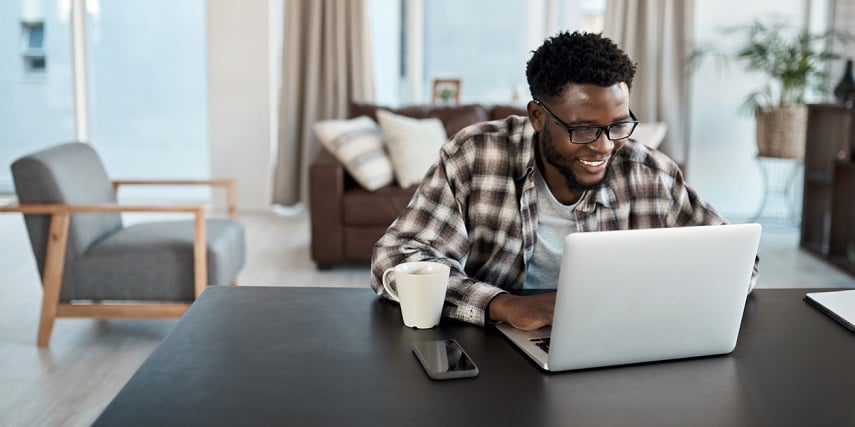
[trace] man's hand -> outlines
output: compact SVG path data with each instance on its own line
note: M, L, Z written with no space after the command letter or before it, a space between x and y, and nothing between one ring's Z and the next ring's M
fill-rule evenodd
M508 294L500 294L493 298L489 305L488 310L489 320L507 323L518 329L525 330L534 330L552 324L556 293L550 293L532 296L516 296Z

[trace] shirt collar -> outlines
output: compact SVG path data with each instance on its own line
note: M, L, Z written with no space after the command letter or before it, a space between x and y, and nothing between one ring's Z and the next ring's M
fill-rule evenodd
M521 147L515 160L515 180L520 181L532 176L535 167L534 144L534 128L532 127L529 119L525 118L522 126L517 128L511 136L512 145Z
M598 190L586 192L584 198L581 203L577 206L577 210L588 213L593 212L595 209L597 204L607 208L612 208L617 201L616 195L613 189L610 185L599 186Z

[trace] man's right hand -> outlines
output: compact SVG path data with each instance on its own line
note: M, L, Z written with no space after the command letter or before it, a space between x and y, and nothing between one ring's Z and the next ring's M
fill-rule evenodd
M556 293L550 293L532 296L518 296L507 294L500 294L493 298L488 307L488 314L491 321L507 323L518 329L525 330L534 330L552 324Z

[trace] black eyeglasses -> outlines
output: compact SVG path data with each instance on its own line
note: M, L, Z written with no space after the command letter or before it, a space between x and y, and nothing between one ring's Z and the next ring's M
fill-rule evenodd
M632 120L614 123L606 126L589 126L571 127L558 118L540 101L535 99L534 102L538 105L561 127L568 133L571 143L578 144L588 144L596 141L604 131L608 139L613 141L628 138L634 131L639 122L630 109L629 113Z

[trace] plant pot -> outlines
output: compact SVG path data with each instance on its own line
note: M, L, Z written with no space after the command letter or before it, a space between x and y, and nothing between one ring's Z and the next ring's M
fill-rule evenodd
M759 156L764 157L803 159L804 156L807 120L807 107L802 104L771 108L766 107L755 109L756 131L756 140Z

